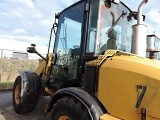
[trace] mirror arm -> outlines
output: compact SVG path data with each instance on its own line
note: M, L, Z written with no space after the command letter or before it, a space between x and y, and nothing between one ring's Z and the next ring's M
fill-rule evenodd
M34 52L39 56L46 61L47 61L47 59L41 55L38 51L35 50Z

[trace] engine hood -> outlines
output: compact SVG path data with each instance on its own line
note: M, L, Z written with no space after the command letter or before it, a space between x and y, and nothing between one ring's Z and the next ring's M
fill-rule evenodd
M138 56L136 56L133 54L129 55L131 56L126 55L122 55L116 56L116 55L107 59L105 63L105 66L109 68L118 69L124 70L125 71L132 72L142 75L147 76L149 77L157 80L160 81L160 61L156 60L152 60L147 58L143 58Z
M146 116L148 120L153 120L160 119L160 113L159 115L160 107L160 62L137 56L133 54L120 52L112 52L112 54L106 54L106 57L100 57L105 59L100 59L100 58L95 61L98 63L100 63L98 76L98 90L97 95L99 99L111 115L124 119L137 120L141 118L141 111L142 109L146 109Z

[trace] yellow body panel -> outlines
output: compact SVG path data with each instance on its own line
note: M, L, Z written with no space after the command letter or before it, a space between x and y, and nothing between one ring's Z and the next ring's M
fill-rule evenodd
M142 58L132 55L130 56L120 55L118 56L114 56L106 59L100 67L99 71L98 88L97 96L102 103L110 114L117 117L121 119L132 120L140 120L141 116L140 112L143 107L147 110L147 120L153 120L160 119L160 113L159 115L160 109L160 63L156 61L153 61L148 59ZM139 107L137 108L136 109L136 104L139 96L142 92L141 89L137 89L138 84L140 86L146 86L147 88L141 103Z
M121 119L114 117L108 114L105 114L101 116L100 119L101 120L121 120Z
M46 65L46 61L41 59L39 61L39 65L35 71L39 77L40 74L42 74L42 78L48 79L49 75L49 71L51 66L52 60L53 55L50 53L48 54L47 55L48 59L46 60L48 60Z
M39 65L35 71L37 73L38 77L42 72L45 67L46 63L47 62L41 59L39 61Z
M43 78L43 79L48 80L50 75L51 64L52 64L53 55L54 54L51 53L47 54L47 58L48 56L47 61L48 59L47 64L45 60L40 59L39 61L39 65L35 71L37 75ZM54 91L53 90L48 88L49 87L45 87L45 93L46 91L49 95L53 95L54 93Z

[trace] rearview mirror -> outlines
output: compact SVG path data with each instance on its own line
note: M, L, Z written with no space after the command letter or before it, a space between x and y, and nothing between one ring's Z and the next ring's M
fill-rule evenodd
M27 47L27 52L30 53L35 53L37 51L35 49L36 45L35 44L31 44L32 47Z
M27 47L27 52L30 53L35 53L35 48L33 47Z
M37 46L35 44L31 44L32 47L27 47L27 52L30 53L35 53L39 56L46 61L48 60L42 56L36 49L35 47Z

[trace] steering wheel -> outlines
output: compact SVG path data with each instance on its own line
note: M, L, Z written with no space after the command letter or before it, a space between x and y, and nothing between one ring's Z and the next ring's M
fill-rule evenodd
M63 56L58 56L57 59L57 64L62 65L66 65L68 63L68 59L67 55L61 55Z

